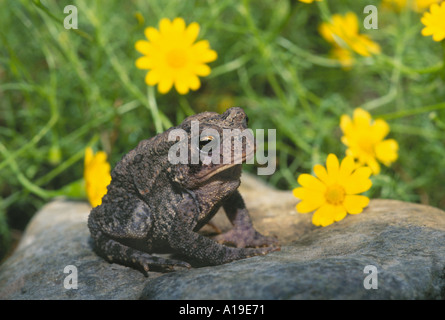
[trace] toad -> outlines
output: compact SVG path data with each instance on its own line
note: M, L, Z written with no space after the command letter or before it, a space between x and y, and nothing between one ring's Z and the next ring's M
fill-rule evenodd
M236 155L224 158L228 151L234 153L234 142L229 144L224 139L224 130L246 130L248 119L242 108L234 107L221 114L213 112L206 112L187 117L180 125L141 142L118 162L111 173L112 180L100 205L92 209L88 219L88 224L96 253L110 262L118 263L138 269L146 274L150 270L167 271L191 267L191 263L196 262L200 265L218 265L279 250L279 246L276 238L264 236L254 229L251 219L242 197L238 190L243 163L250 156L248 139L242 139L242 152L238 155L239 161L235 161ZM222 207L233 227L228 231L211 238L197 233L216 213ZM187 133L182 141L189 150L200 154L199 161L191 161L193 153L188 154L186 162L171 161L172 147L178 144L178 139L170 139L174 129ZM154 254L161 252L174 252L185 258L177 259L165 258ZM199 123L199 143L193 144L193 123ZM219 156L215 151L211 156L215 159L215 155L222 161L208 161L212 150L223 150ZM203 136L204 129L213 134ZM213 142L213 149L207 145ZM216 140L217 132L221 138Z

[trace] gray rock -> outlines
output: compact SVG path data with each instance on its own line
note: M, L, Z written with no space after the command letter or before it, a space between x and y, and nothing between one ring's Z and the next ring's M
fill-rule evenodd
M199 268L164 274L152 272L146 278L138 271L115 264L110 264L99 257L92 251L86 222L90 207L85 203L60 200L53 201L40 210L30 223L18 248L0 267L0 299L243 299L445 299L445 212L431 207L391 200L372 200L368 208L360 215L349 215L343 220L325 228L314 227L311 223L311 214L300 214L295 211L296 200L290 192L277 191L249 176L244 174L241 192L250 211L256 228L265 235L276 235L282 244L281 251L262 256L236 261L225 265ZM73 275L70 270L64 273L65 267L71 265L77 268L77 289L66 289L65 284ZM231 227L224 214L218 213L212 222L214 226L223 231ZM374 276L364 272L365 267L370 265L376 268L377 273L370 283L367 278ZM377 289L366 289L363 285L369 283L377 284ZM213 233L215 227L206 226L202 233Z
M374 200L366 211L359 215L349 216L345 219L329 227L319 228L283 247L281 251L272 253L266 256L237 261L227 265L198 269L166 275L153 280L144 290L142 297L148 299L445 299L445 213L437 209L403 202L386 200ZM376 267L377 275L376 279L377 289L365 289L364 282L369 273L365 273L364 268L369 265Z
M145 285L143 282L144 278L138 271L102 261L92 252L87 225L87 218L91 207L85 203L58 200L48 204L37 213L30 223L18 247L14 253L0 268L0 299L137 299ZM64 283L65 277L71 277L72 273L68 270L64 271L67 266L76 266L78 278L77 289L66 289Z

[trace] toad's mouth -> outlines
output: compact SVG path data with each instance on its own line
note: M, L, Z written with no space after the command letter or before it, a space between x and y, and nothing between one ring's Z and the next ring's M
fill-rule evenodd
M255 152L254 150L246 154L244 154L241 159L234 159L234 163L222 164L214 164L210 163L209 165L203 165L203 167L201 171L195 176L202 181L205 181L218 174L226 171L237 166L241 166L242 164L246 162L246 159L251 159Z
M200 174L196 175L198 176L196 177L202 181L207 180L216 175L227 170L236 166L240 166L241 164L234 163L232 164L228 164L218 165L217 167L210 170L209 171L205 170L201 171Z

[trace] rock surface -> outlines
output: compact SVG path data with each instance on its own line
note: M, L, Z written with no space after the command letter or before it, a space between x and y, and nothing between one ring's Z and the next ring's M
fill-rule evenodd
M257 229L264 234L277 236L282 245L281 251L262 256L237 261L221 266L197 268L164 274L151 272L148 278L138 271L102 260L92 250L86 223L90 208L86 203L56 200L48 204L37 213L29 225L19 246L13 255L0 266L0 299L281 299L445 299L445 212L431 207L391 200L372 200L368 208L360 215L349 215L343 220L325 228L312 226L310 214L300 214L295 211L296 200L291 193L275 190L248 175L244 175L241 190ZM212 222L223 231L231 226L223 213L218 213ZM66 266L75 266L77 270L77 289L66 289L65 285L72 286L74 273ZM372 266L377 273L364 272L365 266ZM366 289L364 284L377 284L377 289ZM213 232L212 227L206 226L204 233Z

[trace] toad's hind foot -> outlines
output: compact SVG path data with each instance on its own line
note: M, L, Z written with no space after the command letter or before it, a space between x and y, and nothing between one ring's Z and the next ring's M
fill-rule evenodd
M146 275L148 275L148 271L161 271L165 272L172 271L183 268L189 268L192 266L188 263L183 261L159 257L127 246L115 240L109 238L102 234L97 236L95 244L95 251L109 262L118 263L138 269Z
M235 246L239 248L252 247L264 247L273 246L277 247L279 246L277 238L272 237L264 236L252 228L245 229L237 227L236 227L222 234L213 237L214 240L222 244L231 245Z
M132 258L132 265L145 273L149 271L161 271L165 272L172 271L176 271L185 268L191 268L190 264L186 262L178 260L164 258L148 254L148 253L138 251L138 252L133 253Z

